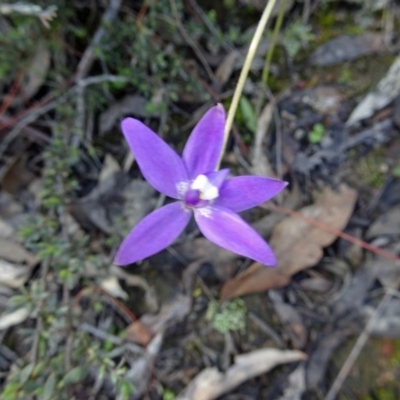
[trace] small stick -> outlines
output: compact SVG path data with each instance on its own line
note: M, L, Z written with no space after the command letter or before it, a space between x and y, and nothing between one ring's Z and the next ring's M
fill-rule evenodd
M384 309L391 297L391 293L387 291L378 306L369 320L363 331L357 340L349 355L336 378L329 391L324 400L334 400L358 357L367 341L375 325L379 319Z
M220 163L226 146L233 121L246 80L252 63L266 26L277 0L269 0L264 10L253 37L242 69L239 77L228 113L224 133L224 141L218 166Z
M400 261L400 257L394 254L370 244L361 240L338 229L332 227L316 219L305 216L299 212L282 207L277 205L269 204L265 204L260 206L262 208L272 210L301 219L318 228L325 231L333 234L342 238L367 250L384 257L390 260L396 261Z

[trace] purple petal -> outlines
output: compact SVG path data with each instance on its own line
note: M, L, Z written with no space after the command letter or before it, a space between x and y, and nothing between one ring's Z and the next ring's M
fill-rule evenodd
M276 258L273 252L269 246L259 234L252 228L238 215L227 208L219 207L213 205L199 210L195 212L195 218L198 224L200 230L208 240L226 249L259 262L265 265L272 266L276 266Z
M219 196L214 202L214 204L220 206L228 208L233 211L238 212L246 210L256 206L272 198L286 187L287 182L275 179L258 176L242 176L232 178L225 181L220 189Z
M185 146L183 153L183 160L186 166L188 172L191 179L195 179L199 174L203 174L214 171L216 169L221 153L224 139L225 113L222 103L218 105L210 109L195 126Z
M180 198L177 189L177 183L188 181L188 175L185 167L181 159L175 151L171 148L156 134L150 129L138 120L131 118L127 118L122 121L121 126L124 135L144 177L156 190L168 196L175 198Z
M218 171L207 173L205 175L208 179L208 180L211 184L219 189L222 185L226 179L230 171L230 169L223 169Z
M191 213L183 209L181 202L174 202L158 209L147 216L136 225L133 230L129 233L120 246L117 252L114 262L118 265L127 265L150 256L162 250L170 245L181 233L187 225L191 217Z

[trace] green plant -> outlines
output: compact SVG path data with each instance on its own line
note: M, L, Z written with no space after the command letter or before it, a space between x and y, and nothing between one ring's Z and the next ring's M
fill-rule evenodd
M243 300L237 297L236 299L226 302L221 305L216 301L210 301L206 314L206 319L211 322L214 329L223 334L224 334L230 331L243 331L246 326L246 317L247 309Z
M322 140L325 134L325 129L324 125L320 123L316 123L308 134L308 139L310 143L315 144L319 144Z
M311 26L302 24L302 23L297 21L285 29L283 39L283 44L289 56L293 58L297 55L301 48L308 47L310 43L315 40L315 36L312 32Z

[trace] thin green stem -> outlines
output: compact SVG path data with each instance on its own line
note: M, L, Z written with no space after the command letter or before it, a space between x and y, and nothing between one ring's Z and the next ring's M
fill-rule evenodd
M233 121L246 80L257 49L260 42L267 23L277 0L270 0L267 4L264 10L253 37L242 69L239 77L228 113L224 133L224 142L219 162L219 164L223 156L228 139L230 131L232 127Z
M262 74L262 87L259 93L256 105L256 115L258 116L260 112L262 106L262 102L264 98L264 93L267 86L270 69L271 62L273 53L276 45L278 36L283 20L286 8L286 4L287 0L283 0L279 12L275 25L271 40L266 57Z

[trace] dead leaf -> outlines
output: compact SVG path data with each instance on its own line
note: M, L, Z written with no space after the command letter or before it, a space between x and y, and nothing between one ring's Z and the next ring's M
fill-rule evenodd
M191 310L192 300L190 296L181 294L178 294L173 301L164 304L158 314L147 314L142 316L140 320L133 323L127 328L125 334L127 339L145 346L154 336L156 334L164 331L172 325L184 320Z
M154 313L158 308L157 297L153 287L149 285L147 281L143 277L138 275L134 275L127 272L119 267L113 265L110 270L111 274L116 277L120 279L124 280L125 284L129 286L136 287L140 287L145 293L145 301L149 311Z
M228 81L235 68L235 64L238 57L242 57L240 53L238 51L234 50L225 57L219 66L215 73L215 77L216 81L220 84L221 87Z
M102 182L87 196L71 203L69 210L74 218L84 227L88 229L95 227L109 234L113 233L113 225L115 220L122 217L126 220L129 227L133 227L148 213L154 208L156 200L153 196L155 190L144 181L138 180L129 181L128 175L123 172L116 172L107 178Z
M151 327L145 324L138 320L130 324L125 331L124 335L125 339L131 342L136 343L144 347L146 347L155 335L156 333Z
M196 260L202 259L211 263L212 263L215 273L221 281L225 281L230 278L237 269L237 266L235 260L237 256L233 253L218 246L201 237L196 239L186 241L181 245L176 246L176 251L186 260L190 262Z
M24 158L18 157L14 157L7 164L5 168L3 169L1 179L1 185L4 190L10 194L14 194L34 180L35 175L26 168L26 164Z
M288 327L288 334L291 340L293 347L298 350L302 349L306 346L307 342L308 333L302 318L301 314L291 304L284 302L283 296L277 291L272 290L269 292L269 296L273 303L274 308L282 324L286 327Z
M149 103L147 99L139 95L128 95L118 102L113 104L109 109L102 113L100 117L99 129L100 136L111 130L118 120L127 115L132 115L136 117L142 118L152 116L159 116L160 112L156 110L151 111L146 108L146 104Z
M318 87L304 90L304 93L302 97L302 102L311 106L315 110L320 112L324 114L332 115L336 115L340 108L343 101L344 97L341 93L336 87L326 86L320 86Z
M15 325L16 325L24 321L29 317L30 311L26 308L21 308L12 312L0 315L0 330L3 330Z
M131 368L126 372L125 378L130 381L133 385L135 389L135 398L141 398L141 395L148 389L150 380L154 374L154 362L156 357L160 351L162 346L164 337L164 333L160 332L155 336L147 346L143 355L133 362Z
M12 104L15 106L32 98L44 84L50 66L51 58L51 54L44 41L37 42L36 50L32 58L26 64L25 73L21 87L21 92L19 96L15 97Z
M318 66L331 66L340 64L347 61L351 61L361 57L376 53L381 53L387 49L384 42L384 35L380 33L371 32L367 32L359 35L342 35L326 42L317 48L310 56L309 61L311 65Z
M128 299L128 295L122 288L119 283L117 278L115 276L111 276L102 280L100 283L100 287L114 297L119 298L126 299L124 300Z
M12 240L0 237L0 259L3 258L10 262L17 263L25 263L29 266L35 265L38 261L35 255L24 249L22 245Z
M368 94L352 112L346 124L350 126L364 119L370 118L372 116L379 110L390 104L400 93L400 56L398 56L393 63L385 77L378 83L376 90Z
M183 392L175 400L210 400L215 399L227 392L232 390L244 382L255 377L267 372L278 365L308 359L305 353L299 351L281 350L270 348L266 348L237 356L234 363L227 371L223 372L214 367L205 369L199 373Z
M25 284L30 275L30 268L25 266L18 266L0 259L0 280L1 284L7 286L11 288L18 288Z
M226 283L221 289L221 299L226 300L230 298L246 294L264 291L273 288L283 287L289 283L291 276L302 270L315 265L322 257L322 249L332 243L336 238L335 234L323 230L297 217L289 216L279 223L273 231L270 242L278 260L278 266L274 268L269 268L255 262L245 271ZM343 184L337 192L327 187L315 203L300 210L300 213L307 217L310 217L338 230L344 229L352 213L357 197L357 191Z
M276 102L272 101L266 105L262 111L260 116L257 122L257 126L253 148L252 165L254 174L262 176L277 177L265 153L265 149L263 145L264 140L272 119L275 103Z
M290 374L288 378L281 383L282 395L276 400L301 400L302 396L306 389L305 368L305 363L303 362L292 372Z
M111 176L116 173L120 171L121 169L118 163L115 159L111 154L107 153L105 157L101 172L100 171L99 179L99 183L103 182Z
M372 224L369 228L366 234L366 238L369 240L376 237L384 235L400 235L400 207L394 207L385 213L379 216Z

